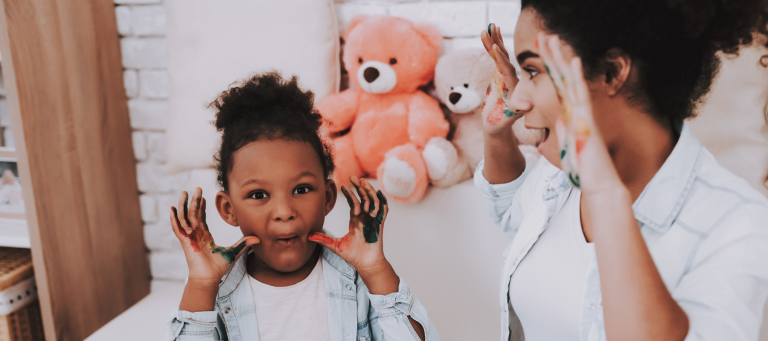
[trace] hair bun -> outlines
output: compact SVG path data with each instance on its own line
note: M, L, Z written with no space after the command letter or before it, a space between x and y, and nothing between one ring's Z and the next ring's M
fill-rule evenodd
M290 80L283 79L280 74L274 71L256 75L231 85L227 91L223 91L219 97L208 105L217 111L215 123L217 130L221 131L238 124L245 124L249 121L257 121L262 124L279 123L307 124L320 126L319 115L313 112L313 93L309 91L303 91L299 88L297 77L293 76ZM290 117L290 120L286 120L286 116Z

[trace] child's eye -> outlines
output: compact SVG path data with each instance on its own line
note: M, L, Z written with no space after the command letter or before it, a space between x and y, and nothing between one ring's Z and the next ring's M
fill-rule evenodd
M523 68L524 71L528 73L529 73L530 77L529 79L533 79L535 76L539 74L539 72L533 69L529 68L525 67L527 68Z
M261 191L257 191L249 194L249 198L260 200L264 199L269 198L269 194L267 192Z
M296 194L305 194L309 193L312 189L311 187L305 185L301 185L301 186L296 187L293 192L294 196Z

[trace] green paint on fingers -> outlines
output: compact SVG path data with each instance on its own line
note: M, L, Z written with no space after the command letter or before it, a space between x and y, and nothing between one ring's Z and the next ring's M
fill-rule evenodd
M578 175L574 176L573 173L569 172L569 178L571 182L576 188L580 188L580 183Z
M350 207L350 208L354 207L354 202L351 197L349 193L346 188L347 187L342 186L341 189L345 196L345 197L347 200Z
M377 192L377 196L380 201L382 204L383 205L388 205L387 200L386 198L380 190L378 191Z
M492 24L491 22L488 26L487 31L490 38L492 35Z
M185 190L184 195L184 202L183 209L185 222L188 224L186 225L191 227L191 223L189 219L188 218L188 194Z
M241 243L234 247L228 247L228 248L217 246L210 251L213 253L218 253L230 264L235 261L240 252L244 249L246 245L246 241L242 241Z
M516 114L516 113L508 109L505 109L504 112L504 116L506 117L510 117Z
M384 217L384 210L383 206L387 204L387 200L383 195L381 191L377 191L377 196L380 202L380 208L377 213L376 217L371 217L370 215L366 215L363 224L363 231L364 237L367 243L377 243L380 232L380 227L383 221ZM370 207L372 211L375 207L372 202Z

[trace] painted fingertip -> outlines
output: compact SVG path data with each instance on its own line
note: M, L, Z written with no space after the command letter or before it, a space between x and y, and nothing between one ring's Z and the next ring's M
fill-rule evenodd
M489 23L487 30L487 32L490 38L491 36L492 38L492 27L493 23Z
M381 190L378 190L377 192L377 196L382 204L383 205L387 205L387 200L385 196L383 194Z

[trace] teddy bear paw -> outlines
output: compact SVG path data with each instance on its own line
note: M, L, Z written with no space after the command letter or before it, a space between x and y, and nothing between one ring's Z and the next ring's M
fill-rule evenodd
M426 165L429 177L433 181L441 179L446 175L450 167L452 167L457 161L457 152L454 146L450 142L443 138L435 137L430 140L421 153Z
M383 174L381 181L387 193L396 197L405 198L410 196L414 191L416 184L416 174L414 169L406 162L394 157L386 159Z

